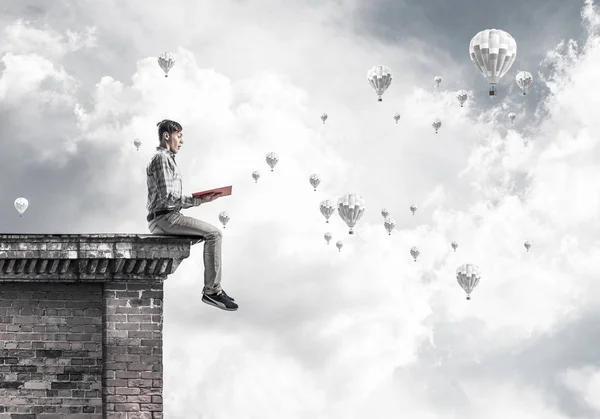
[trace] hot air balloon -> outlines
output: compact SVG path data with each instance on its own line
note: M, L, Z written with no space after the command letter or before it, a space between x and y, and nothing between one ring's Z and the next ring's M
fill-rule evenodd
M455 253L457 246L458 248L458 245L456 241L454 241L451 244L451 246L454 250Z
M516 76L516 82L519 87L522 91L524 96L527 92L533 81L532 76L532 74L526 71L519 71Z
M511 122L511 124L513 124L516 117L516 114L514 112L510 112L508 115L508 117Z
M139 148L141 144L141 142L137 137L134 141L134 145L136 148L138 152L139 150Z
M412 257L413 257L415 262L416 262L418 255L419 257L420 252L418 248L419 247L414 246L412 248L411 246L410 253Z
M317 187L320 184L321 180L319 175L317 174L313 174L309 177L309 181L312 186L313 186L314 190L315 192Z
M401 118L401 115L398 113L396 113L393 117L396 123L396 125Z
M323 124L324 124L328 117L329 116L325 113L324 112L321 116L321 117Z
M456 273L458 283L461 287L467 294L466 300L471 300L470 295L479 282L480 278L479 268L475 265L469 264L464 264L457 268Z
M381 211L381 215L382 215L384 219L388 217L389 215L389 211L385 208L384 207Z
M476 34L470 42L469 49L470 57L475 67L483 76L490 85L489 95L492 97L496 95L496 91L495 86L508 71L516 59L517 45L513 37L508 33L502 30L496 29L486 29Z
M326 223L329 223L329 219L331 216L335 211L336 205L334 201L332 200L325 200L320 203L320 210L323 215L326 219Z
M432 122L432 124L431 124L434 129L436 134L437 134L440 127L441 127L442 123L438 118L435 118Z
M387 231L390 236L392 231L395 227L396 223L396 221L392 218L389 217L384 220L384 226Z
M165 77L168 77L168 74L170 70L174 65L175 61L174 57L168 52L164 52L161 56L158 57L158 63L161 68L165 73Z
M27 199L23 197L19 197L14 201L14 205L15 209L19 212L20 216L21 217L28 207L28 201Z
M411 210L413 217L415 213L417 209L417 207L415 205L411 205L410 208L410 209Z
M258 171L253 171L252 174L252 176L255 181L256 184L257 182L260 177L260 172Z
M531 246L531 243L529 241L525 241L524 244L525 249L526 247L526 249L528 253Z
M365 210L364 200L362 196L355 194L347 194L338 199L338 214L347 225L349 228L349 234L354 234L353 229L356 223L362 216Z
M391 71L387 66L382 65L378 65L370 69L367 73L367 78L370 84L376 92L378 96L378 101L382 102L382 96L384 92L388 89L391 84L392 80L392 76Z
M464 90L460 90L456 93L456 97L459 102L461 107L463 107L463 105L466 101L468 97L468 93Z
M325 241L326 239L327 244L329 244L329 243L332 238L332 233L328 232L327 231L324 235Z
M266 155L266 161L267 163L271 168L272 173L275 166L276 166L279 160L277 153L273 152L271 152Z
M336 247L339 249L337 250L341 252L341 249L343 246L344 245L342 241L341 240L336 242Z
M443 79L439 76L435 76L434 79L434 87L437 88L438 88L442 80Z
M218 217L223 226L224 229L226 225L230 219L230 218L229 214L225 211L223 211L219 213Z

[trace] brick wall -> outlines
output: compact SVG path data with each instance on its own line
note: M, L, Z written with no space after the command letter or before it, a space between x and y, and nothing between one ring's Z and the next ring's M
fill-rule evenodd
M36 414L47 419L69 417L102 418L102 301L102 284L0 283L0 393L0 417L26 419L34 418ZM67 416L71 414L85 414L78 416ZM3 414L7 412L24 414Z

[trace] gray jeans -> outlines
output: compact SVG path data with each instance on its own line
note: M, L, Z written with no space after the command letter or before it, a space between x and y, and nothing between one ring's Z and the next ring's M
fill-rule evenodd
M221 291L221 258L222 236L221 231L216 227L203 221L183 215L179 212L173 212L156 217L149 222L148 227L152 234L163 235L181 235L200 236L204 238L204 285L203 292L207 294L213 294Z

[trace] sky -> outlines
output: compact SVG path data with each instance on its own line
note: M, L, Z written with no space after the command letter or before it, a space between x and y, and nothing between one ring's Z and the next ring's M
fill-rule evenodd
M600 328L598 318L600 251L600 140L599 97L594 92L600 60L600 13L592 1L531 0L502 2L421 0L253 1L57 0L53 2L6 0L0 7L0 145L0 231L4 233L147 233L145 168L157 146L156 122L169 117L183 124L184 144L176 158L184 177L184 193L233 184L233 195L183 212L221 227L217 213L227 211L231 218L223 232L223 287L241 306L234 314L202 304L202 244L193 246L189 256L165 282L164 341L164 416L172 419L368 418L383 414L414 419L495 419L499 418L592 419L600 418ZM514 65L498 85L498 97L489 99L487 83L470 62L467 46L477 31L496 27L511 32L519 47ZM352 236L336 213L327 225L318 204L351 193L363 196L367 207ZM365 77L368 69L380 63L392 68L393 81L380 103ZM456 280L455 269L466 262L481 269L481 280L469 302ZM518 70L529 70L535 79L529 94L522 96L513 80ZM177 62L165 79L156 57L166 50L174 54ZM29 199L29 207L21 219L12 204L20 195ZM397 221L391 236L383 228L382 207ZM280 160L272 173L265 160L268 152L278 152ZM463 109L454 96L460 88L470 93ZM315 172L323 179L315 193L307 180ZM437 116L443 124L436 136L430 123ZM415 263L408 252L415 245L422 252ZM432 88L435 75L443 77L439 89ZM328 230L334 235L328 246L322 235ZM250 175L255 169L262 175L256 184ZM138 152L132 144L135 137L143 142ZM460 245L455 253L449 245L454 239ZM340 252L334 247L337 240L345 242ZM511 126L507 113L518 115Z

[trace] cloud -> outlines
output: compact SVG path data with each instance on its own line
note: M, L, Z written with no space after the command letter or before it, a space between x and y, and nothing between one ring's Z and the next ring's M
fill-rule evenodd
M596 10L588 1L582 11L589 38L580 46L565 41L547 54L537 84L547 89L536 106L531 95L490 102L483 91L471 91L464 109L458 105L451 76L440 91L415 83L421 75L418 63L439 64L412 43L389 45L357 37L343 18L357 15L358 2L340 2L338 6L295 3L289 6L222 2L208 13L201 1L185 13L176 8L166 15L164 7L79 6L101 26L118 14L131 25L116 27L113 35L90 29L74 35L57 28L17 22L7 30L9 40L1 53L2 126L16 136L3 136L1 162L8 174L0 182L7 207L1 209L3 228L29 232L147 232L145 168L157 144L156 122L169 117L184 126L184 146L176 159L183 172L185 193L232 183L234 195L185 212L218 225L217 214L226 209L232 217L224 230L224 288L242 305L238 313L224 313L201 305L202 245L194 246L189 257L165 283L165 413L172 418L220 418L227 412L253 418L358 417L391 413L415 418L498 417L592 418L599 413L594 399L598 364L591 351L597 335L594 307L600 294L595 274L600 268L599 213L600 205L597 100L590 92L600 60ZM364 195L367 208L352 237L336 213L326 225L318 203L350 192ZM398 76L380 104L365 80L366 69L380 62L386 62ZM455 280L455 268L464 262L480 265L483 277L469 302ZM124 78L118 63L86 85L76 69L93 67L116 50L123 51L123 67L133 66ZM167 46L177 57L169 78L164 78L154 56ZM18 226L10 205L16 196L27 196L31 205ZM385 206L398 223L391 236L386 233L380 211ZM462 64L445 55L450 74L462 75ZM264 156L274 150L281 160L271 173ZM147 32L163 14L170 31ZM323 180L315 193L307 178L317 172ZM430 125L435 116L443 121L437 136ZM415 263L408 252L415 244L422 253ZM505 117L510 110L518 114L514 126ZM334 235L328 246L322 236L326 230ZM257 184L251 177L253 169L262 172ZM99 61L86 62L93 48ZM143 140L139 151L132 145L135 138ZM530 253L522 246L525 239L532 242ZM396 111L403 116L397 125L392 118ZM324 125L319 117L325 111L330 117ZM419 208L413 217L408 207L413 203ZM449 245L454 239L460 245L455 253ZM334 243L341 239L345 245L339 252Z

